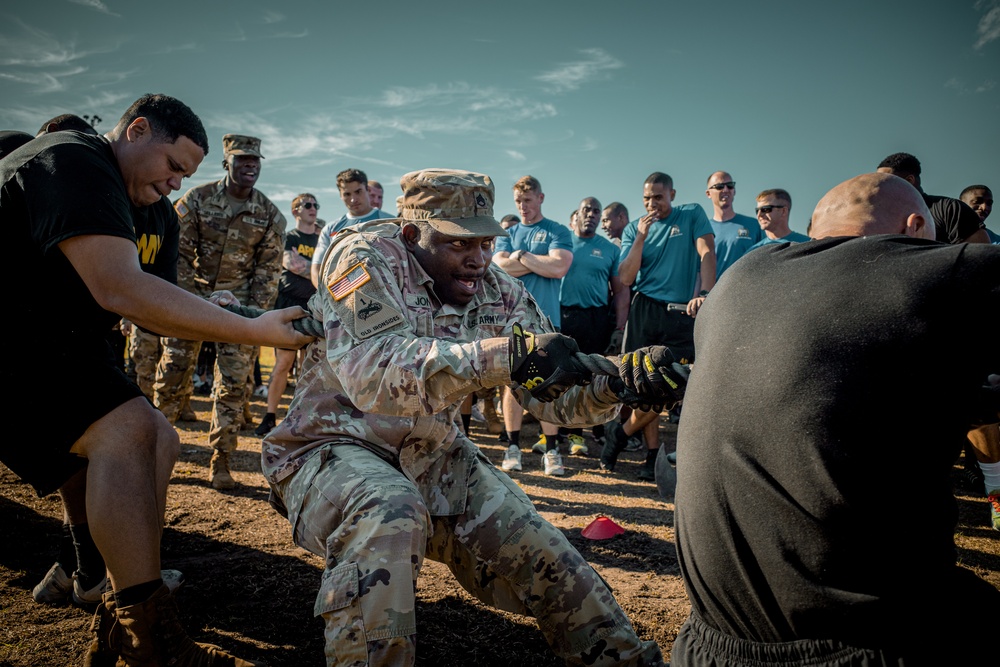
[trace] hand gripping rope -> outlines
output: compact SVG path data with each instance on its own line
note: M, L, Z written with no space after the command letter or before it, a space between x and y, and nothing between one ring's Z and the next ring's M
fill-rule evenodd
M619 373L618 366L615 361L598 354L584 354L579 352L575 354L575 359L589 371L597 375L606 375L618 378ZM321 321L309 316L292 321L292 327L305 335L321 338L326 338ZM268 311L256 307L230 304L223 307L227 310L241 316L249 318L256 318Z

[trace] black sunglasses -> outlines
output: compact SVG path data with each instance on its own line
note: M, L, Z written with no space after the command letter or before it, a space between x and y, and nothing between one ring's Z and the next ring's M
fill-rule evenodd
M709 186L710 189L714 189L718 191L725 189L735 189L735 181L730 181L728 182L724 182Z
M314 208L318 211L320 207L319 203L308 202L300 203L300 207L306 209L310 209Z
M788 207L784 205L769 205L767 206L763 206L756 208L756 213L758 214L762 213L769 214L771 213L773 209L783 209Z

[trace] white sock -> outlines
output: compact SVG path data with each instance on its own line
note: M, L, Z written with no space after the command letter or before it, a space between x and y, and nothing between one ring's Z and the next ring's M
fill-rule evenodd
M985 490L987 494L995 490L1000 489L1000 462L992 463L987 463L979 462L979 465L984 475L984 480Z

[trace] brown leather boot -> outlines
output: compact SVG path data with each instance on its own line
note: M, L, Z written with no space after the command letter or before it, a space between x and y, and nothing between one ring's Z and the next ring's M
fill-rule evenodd
M234 657L216 646L196 643L187 635L179 620L177 606L165 584L145 602L127 607L117 607L116 614L120 626L121 656L126 667L161 667L167 665L174 667L258 667L259 663L250 662Z
M109 591L103 594L102 601L98 605L91 623L90 630L94 637L84 657L84 667L115 667L118 661L121 642L119 635L120 631L115 614L116 606L113 592Z
M215 450L210 463L210 473L209 477L212 487L219 490L231 489L235 487L236 483L234 479L231 475L228 467L229 453L219 450Z
M178 416L178 421L193 422L198 420L197 416L190 404L190 396L185 396L182 401Z
M495 402L493 396L487 396L483 401L483 414L485 418L488 432L495 435L502 433L505 429L504 423L497 411Z

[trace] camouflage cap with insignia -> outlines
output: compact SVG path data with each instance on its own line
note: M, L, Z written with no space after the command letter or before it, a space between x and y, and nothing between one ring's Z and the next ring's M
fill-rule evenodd
M438 231L449 236L460 237L482 237L509 236L493 215L494 186L490 176L467 171L446 169L424 169L406 174L399 180L403 193L397 200L398 215L404 221L425 221Z
M244 135L230 134L226 134L223 138L223 144L224 156L235 155L246 155L255 156L259 158L264 158L260 151L261 141L259 138Z

